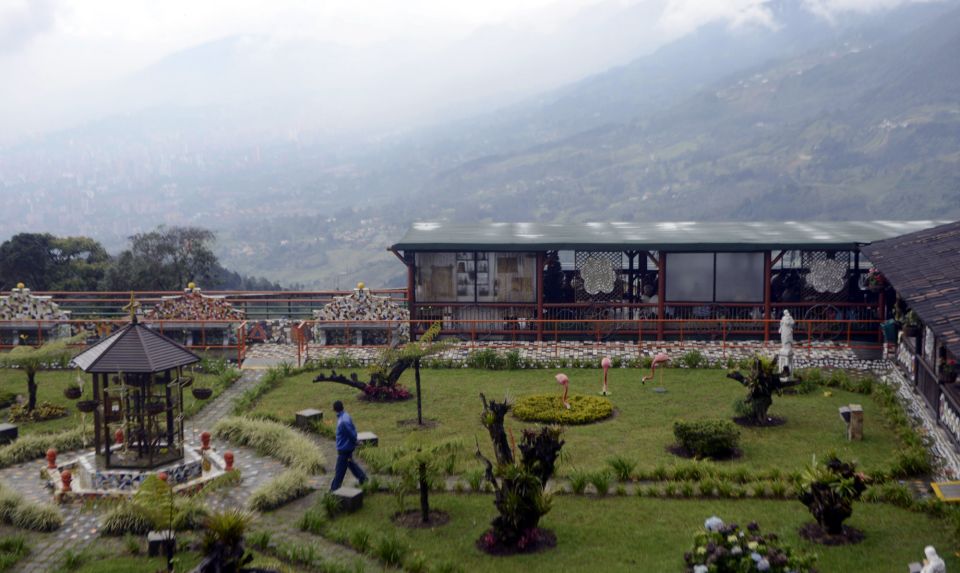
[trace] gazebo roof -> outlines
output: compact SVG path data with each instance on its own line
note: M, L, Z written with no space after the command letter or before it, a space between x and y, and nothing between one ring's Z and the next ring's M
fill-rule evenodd
M866 255L928 327L942 340L954 356L960 356L960 221L890 239L877 242L865 249Z
M179 344L137 322L133 322L76 356L72 362L84 371L94 373L155 373L199 362L201 358Z

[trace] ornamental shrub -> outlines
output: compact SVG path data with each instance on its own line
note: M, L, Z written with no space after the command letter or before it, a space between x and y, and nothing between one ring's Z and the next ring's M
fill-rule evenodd
M476 369L495 370L504 370L507 366L507 362L505 358L501 356L493 349L488 348L486 349L478 350L470 353L465 360L468 367Z
M675 422L673 430L678 445L697 458L709 457L711 458L726 457L732 454L738 446L740 434L736 427L730 422L725 420L707 420L703 421L689 422L679 421Z
M680 359L681 364L687 368L693 369L709 367L709 362L703 354L698 350L690 350L682 355Z
M781 542L775 534L762 534L757 523L752 522L743 530L736 524L725 525L719 518L711 517L705 524L704 528L695 534L692 549L683 555L687 573L738 573L750 571L765 571L771 573L810 573L815 560L815 556L797 553Z
M608 398L597 396L572 395L567 398L572 408L566 409L563 404L561 395L556 394L526 396L519 398L513 407L514 413L517 418L523 421L572 425L585 424L605 419L613 415L613 406Z

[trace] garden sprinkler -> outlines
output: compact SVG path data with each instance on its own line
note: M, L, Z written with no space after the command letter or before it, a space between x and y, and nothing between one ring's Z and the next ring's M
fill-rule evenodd
M569 381L568 377L562 373L558 373L555 377L558 383L564 387L564 392L562 398L562 402L565 408L569 410L571 406L568 401L568 397Z
M612 360L608 357L604 357L601 362L601 364L603 371L603 377L601 394L604 396L609 396L608 387L608 371L612 365Z
M640 382L644 383L648 380L653 379L657 368L659 365L661 367L660 378L660 382L662 385L662 379L663 373L662 368L669 360L669 356L665 353L660 352L655 356L651 364L651 372L649 376L643 376Z

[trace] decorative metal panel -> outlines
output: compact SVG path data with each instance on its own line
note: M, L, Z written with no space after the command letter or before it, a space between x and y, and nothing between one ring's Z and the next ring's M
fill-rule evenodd
M623 299L623 283L619 279L622 263L622 255L621 251L611 252L576 251L575 256L575 263L577 275L572 281L576 294L576 301L618 301Z

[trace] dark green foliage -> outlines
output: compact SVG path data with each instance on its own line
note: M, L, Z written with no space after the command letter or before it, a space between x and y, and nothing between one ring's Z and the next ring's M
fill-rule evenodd
M508 362L493 349L483 349L471 352L467 357L466 362L467 366L471 368L490 370L501 370L505 369Z
M843 462L834 455L830 455L821 463L814 462L804 473L800 485L799 499L810 511L820 526L830 535L838 535L842 533L843 522L852 515L852 504L859 499L867 487L865 475L855 472L855 464Z
M25 539L22 535L13 535L9 536L0 537L0 571L6 571L10 569L19 561L29 553L30 551Z
M721 458L730 456L738 447L740 434L738 429L731 422L724 420L707 420L705 421L687 422L679 421L674 423L674 435L677 441L678 445L697 458Z
M637 464L636 460L628 459L622 456L616 456L607 460L607 464L611 467L617 479L621 482L626 482L631 480L633 472Z
M772 404L772 397L774 393L781 393L784 386L777 371L775 361L758 355L754 359L749 373L746 377L738 371L728 373L727 377L736 380L749 390L744 404L739 411L748 413L747 418L757 425L765 425L768 420L767 412Z
M687 368L695 369L698 368L704 368L709 366L709 362L703 354L698 350L690 350L682 355L680 359L680 363Z
M561 395L556 394L539 394L520 397L512 408L517 418L525 421L551 423L570 425L584 424L594 422L608 418L613 414L613 406L611 401L607 398L599 396L573 395L568 398L571 408L567 409L563 404Z

